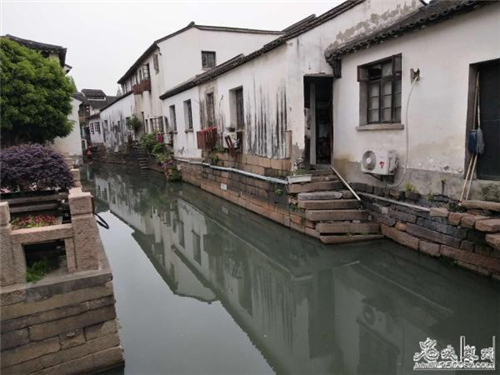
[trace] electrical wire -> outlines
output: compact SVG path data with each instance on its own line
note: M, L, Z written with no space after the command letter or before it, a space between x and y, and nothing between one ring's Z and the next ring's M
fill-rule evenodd
M419 75L416 75L412 81L410 91L406 102L405 117L406 122L405 126L406 144L406 148L405 165L402 177L399 182L393 184L387 183L387 187L393 188L400 186L405 179L409 163L409 123L408 116L410 100L415 84L419 78Z

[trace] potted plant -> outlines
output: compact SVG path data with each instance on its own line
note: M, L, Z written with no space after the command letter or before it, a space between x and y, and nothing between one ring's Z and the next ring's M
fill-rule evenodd
M25 144L8 148L0 152L1 199L6 199L22 197L29 197L53 194L59 192L66 192L75 185L74 178L70 170L63 157L53 149L34 144Z

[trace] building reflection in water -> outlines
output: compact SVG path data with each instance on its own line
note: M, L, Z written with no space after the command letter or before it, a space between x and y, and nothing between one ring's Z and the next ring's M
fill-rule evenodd
M95 194L98 211L110 211L134 230L133 236L170 289L176 294L208 303L219 300L277 373L404 374L412 372L414 353L419 350L418 342L430 337L437 339L441 348L451 344L458 348L459 336L463 335L479 348L490 346L492 336L500 337L500 299L499 284L411 251L389 241L382 241L333 247L323 246L319 242L266 220L187 184L167 185L163 179L120 168L87 170L87 187Z

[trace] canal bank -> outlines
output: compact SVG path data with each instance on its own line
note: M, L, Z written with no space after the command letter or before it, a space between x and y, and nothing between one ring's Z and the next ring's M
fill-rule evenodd
M414 352L419 351L419 342L431 337L444 347L449 344L457 348L461 334L478 347L491 346L491 337L500 335L500 284L416 252L403 251L403 247L389 240L332 246L327 246L310 237L277 224L187 184L169 184L159 175L146 171L102 165L81 174L89 179L84 185L96 196L96 208L111 225L110 231L102 231L101 236L113 270L121 339L125 352L127 374L194 373L369 373L404 374L412 372Z
M485 276L500 280L500 202L465 201L462 205L446 196L424 196L410 189L403 191L390 188L383 188L354 182L352 186L361 198L358 202L346 185L329 169L309 172L309 180L292 183L289 179L272 178L287 167L270 165L270 159L237 156L245 162L234 162L229 154L220 154L220 166L182 161L178 162L184 180L208 192L290 228L316 238L327 244L335 244L365 241L386 237L408 248L433 257L443 258L462 267Z

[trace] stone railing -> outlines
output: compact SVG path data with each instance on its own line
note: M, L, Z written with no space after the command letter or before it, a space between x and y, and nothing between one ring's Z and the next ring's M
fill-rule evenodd
M1 236L0 243L1 250L0 255L1 268L0 287L26 282L26 264L23 246L51 241L62 240L65 246L68 273L99 269L99 256L103 251L98 229L93 214L93 208L92 197L90 193L82 191L78 173L74 172L77 187L70 190L68 197L72 223L34 228L13 230L10 223L10 212L8 202L0 202L0 232Z
M71 189L68 196L71 219L70 223L37 228L13 230L10 223L9 203L0 202L0 227L1 283L0 287L1 339L0 370L2 374L39 374L96 373L120 366L124 363L116 319L115 303L111 273L93 214L92 195L81 191L78 171L73 171L77 183L76 188ZM26 283L26 262L23 246L50 241L64 241L67 258L67 273L58 272L35 283Z

